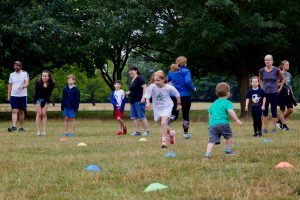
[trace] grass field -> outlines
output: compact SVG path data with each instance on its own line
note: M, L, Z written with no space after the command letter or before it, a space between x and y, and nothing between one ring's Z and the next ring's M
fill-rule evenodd
M23 133L9 133L5 131L9 125L8 118L9 114L2 114L0 125L1 144L0 149L0 199L291 199L300 199L300 166L299 123L300 115L294 114L289 123L291 131L287 132L280 131L276 134L268 134L263 138L253 138L251 122L245 122L242 127L232 124L234 135L234 147L238 154L229 158L224 155L224 142L213 149L213 158L207 161L203 159L208 137L206 111L192 111L192 121L190 131L193 135L192 140L184 140L181 131L181 122L178 121L171 126L177 131L176 144L168 149L160 149L160 141L159 126L151 120L153 116L149 115L152 135L147 138L149 142L138 142L139 137L114 135L117 125L111 118L111 112L107 111L100 112L81 112L77 121L77 129L78 137L61 143L59 139L62 135L63 121L59 113L50 113L48 135L44 137L36 137L33 118L34 113L30 113L25 126L27 131ZM156 181L169 187L164 190L147 193L142 192L148 185ZM273 169L281 161L289 162L295 167L291 169ZM101 167L101 172L84 171L85 166L95 164ZM165 158L164 154L172 150L177 153L177 158ZM87 147L76 147L79 142L87 143ZM133 131L131 122L127 120L129 131ZM270 143L264 143L263 139L270 139Z

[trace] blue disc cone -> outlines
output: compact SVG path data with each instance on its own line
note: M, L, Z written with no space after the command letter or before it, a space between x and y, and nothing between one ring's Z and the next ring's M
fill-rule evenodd
M272 140L268 139L264 139L263 141L264 143L268 143Z
M172 158L177 157L176 153L174 152L169 152L165 154L165 157L168 158Z
M99 172L100 171L100 167L96 165L88 165L85 169L85 170L90 171L95 171Z

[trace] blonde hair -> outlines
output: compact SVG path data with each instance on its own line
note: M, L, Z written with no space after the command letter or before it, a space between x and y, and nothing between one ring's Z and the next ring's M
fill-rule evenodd
M185 66L187 63L187 58L184 56L180 56L176 58L176 64L178 64L178 66Z
M70 79L76 80L76 78L74 74L69 74L67 77L67 79L72 78Z
M170 70L174 72L178 71L179 67L178 64L171 64L170 66Z
M279 68L281 70L283 70L284 65L289 62L286 60L282 60L284 61L281 61Z
M264 59L264 60L268 58L269 59L272 61L272 65L274 63L273 58L273 56L269 54L265 56Z
M151 83L154 83L154 77L156 76L160 79L164 81L164 83L168 83L168 82L167 78L165 74L162 70L159 70L155 72L151 75Z
M226 96L229 91L230 93L230 87L227 83L223 82L222 82L218 84L217 83L216 90L216 95L219 97L224 97Z

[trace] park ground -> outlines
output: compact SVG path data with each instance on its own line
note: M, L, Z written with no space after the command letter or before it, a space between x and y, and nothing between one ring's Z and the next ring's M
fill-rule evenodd
M184 140L181 131L181 120L176 121L171 127L177 131L176 144L166 149L160 149L160 126L152 121L152 114L148 112L151 133L146 142L139 142L140 137L114 135L117 128L116 122L111 119L112 115L111 111L80 111L77 120L77 132L78 136L73 139L69 138L64 142L58 141L62 137L63 121L60 112L50 112L48 133L47 137L36 137L34 123L34 112L29 111L25 127L27 132L8 133L6 130L9 125L9 113L1 113L0 124L0 137L1 142L0 151L0 199L162 199L300 199L300 147L299 142L300 116L297 112L290 117L289 124L291 132L278 130L278 134L267 134L262 138L253 138L251 121L243 121L244 125L240 127L232 122L232 127L234 134L234 148L239 154L229 157L224 155L224 141L213 149L213 158L207 161L203 159L208 137L207 132L207 110L192 110L191 115L192 121L190 131L193 135L192 140ZM148 185L157 182L169 187L160 191L146 193L142 192ZM285 169L275 169L274 166L283 161L291 164L295 168ZM92 164L100 166L100 172L85 171L85 167ZM171 150L177 154L177 158L165 158L164 155ZM133 131L131 123L126 112L129 131ZM78 147L77 143L87 143L86 147Z

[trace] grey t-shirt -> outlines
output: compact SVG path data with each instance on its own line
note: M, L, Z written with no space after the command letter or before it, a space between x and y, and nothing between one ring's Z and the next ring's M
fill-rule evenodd
M280 71L278 67L273 66L272 70L269 72L266 71L264 67L259 70L259 72L262 78L263 83L262 88L265 92L266 93L278 93L278 81L280 78L280 74L279 76Z

